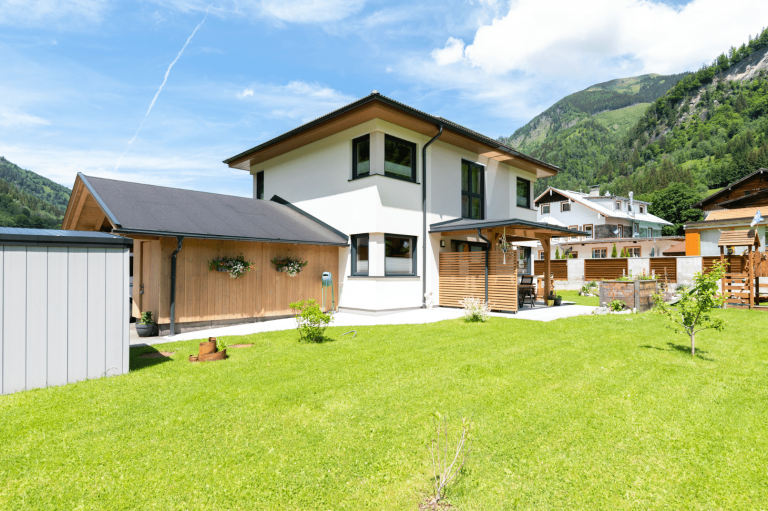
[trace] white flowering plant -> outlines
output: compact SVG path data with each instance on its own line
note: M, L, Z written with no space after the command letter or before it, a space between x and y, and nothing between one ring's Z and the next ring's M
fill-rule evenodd
M278 272L283 272L287 273L289 277L294 277L300 274L302 270L308 263L307 261L293 260L289 258L285 258L281 259L276 258L271 261L272 264L274 264Z
M211 260L208 262L209 271L227 271L231 279L236 279L243 276L249 271L255 268L255 263L246 261L242 255L232 258L224 257Z
M466 297L459 302L464 310L464 316L467 321L472 322L486 322L490 317L490 305L486 302L478 298L470 297Z

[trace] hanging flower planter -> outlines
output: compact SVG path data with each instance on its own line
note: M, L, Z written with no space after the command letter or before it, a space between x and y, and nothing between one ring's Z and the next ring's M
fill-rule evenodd
M275 265L277 271L287 273L289 277L294 277L300 274L302 270L308 263L307 261L293 260L289 258L285 258L281 259L275 258L270 262Z
M225 258L227 257L212 260L208 262L209 271L223 271L228 272L231 278L236 279L244 275L255 267L255 263L246 261L242 255L235 258Z
M498 240L498 248L502 251L503 255L503 264L506 265L506 254L509 250L513 248L513 244L506 242L506 233L504 227L504 232L502 236Z

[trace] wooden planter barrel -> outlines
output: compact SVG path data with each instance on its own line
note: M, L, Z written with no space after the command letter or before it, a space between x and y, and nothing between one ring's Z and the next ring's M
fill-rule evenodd
M636 308L638 312L645 312L653 308L653 295L657 294L657 280L651 280L619 281L614 280L610 281L602 281L600 284L599 297L600 305L610 302L614 300L619 300L625 303L627 307L631 309Z
M209 338L209 341L200 343L199 348L199 355L205 355L217 352L216 351L216 338Z
M217 352L216 337L209 337L208 341L199 344L199 356L191 355L189 358L190 362L199 362L223 360L227 358L226 349Z

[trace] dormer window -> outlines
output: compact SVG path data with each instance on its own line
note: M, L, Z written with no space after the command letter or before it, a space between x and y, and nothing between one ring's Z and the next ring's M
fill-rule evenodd
M621 211L622 207L621 206L621 201L616 201L615 206L615 210L617 211Z
M640 214L645 214L645 207L641 205L640 207L639 205L639 210Z
M387 135L385 136L385 161L384 166L385 176L416 182L416 144Z

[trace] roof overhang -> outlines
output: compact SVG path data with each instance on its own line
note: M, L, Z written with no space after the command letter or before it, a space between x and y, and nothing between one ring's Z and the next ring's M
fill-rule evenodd
M750 216L751 217L733 218L718 220L687 222L684 227L685 230L694 230L723 228L744 227L749 226L753 220L754 217ZM768 226L768 220L765 220L757 225Z
M564 202L571 201L571 198L563 194L558 190L550 187L546 190L538 197L534 201L534 205L546 204L558 202Z
M562 170L555 166L523 154L499 142L442 118L430 115L378 94L372 94L353 103L225 160L229 167L250 171L253 166L367 121L375 119L381 119L429 137L436 135L441 125L444 131L439 140L491 159L513 166L541 178L553 176Z
M267 243L302 244L324 246L348 246L348 242L324 242L286 239L260 238L214 235L209 234L161 231L146 230L126 229L114 229L113 233L125 236L142 238L167 237L181 237L199 239L206 239L226 241L241 241Z
M482 231L493 231L506 230L507 241L533 240L567 236L585 236L589 233L538 222L534 222L520 219L490 220L455 219L430 225L430 233L440 233L444 236L475 234L478 229Z
M692 205L691 208L696 208L701 209L714 202L719 198L726 194L733 189L733 187L737 186L746 181L758 176L762 179L765 177L764 174L768 173L768 169L762 168L726 186L717 192Z
M741 230L737 230L725 231L721 233L717 246L721 247L740 246L751 246L760 247L760 241L756 229L747 230L743 229Z

